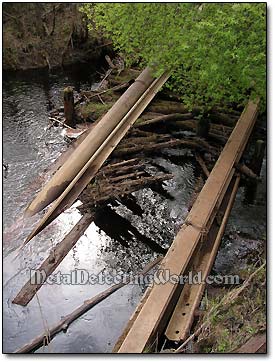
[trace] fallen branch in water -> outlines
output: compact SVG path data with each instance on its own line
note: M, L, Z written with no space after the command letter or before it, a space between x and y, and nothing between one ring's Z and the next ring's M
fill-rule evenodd
M117 183L114 182L119 180L117 177L112 185L111 179L103 185L103 182L98 183L94 186L89 187L81 194L80 200L83 201L83 205L79 206L78 209L82 212L90 211L92 209L97 205L120 197L126 195L143 188L148 187L166 180L173 178L173 174L165 174L163 175L147 176L143 176L138 179L127 179L128 175L121 176L120 180L123 179L125 180Z
M49 117L49 120L53 122L57 122L58 123L64 127L69 128L67 129L75 130L75 128L73 128L68 125L67 125L63 122L62 122L59 120L55 118L51 117Z
M129 86L129 82L127 82L120 85L118 85L96 93L90 94L92 92L83 91L82 90L81 95L85 95L88 99L91 99L97 96L99 96L103 94L105 94L111 91L115 91L123 89L128 87Z
M106 290L98 294L94 297L85 301L82 305L77 308L71 313L66 316L58 323L48 331L48 335L43 334L37 337L29 343L25 345L14 353L29 353L35 350L44 345L47 345L47 339L52 340L60 331L66 332L66 331L71 323L91 309L93 307L98 304L119 289L126 285L131 281L131 277L127 277L125 281L118 284L112 286ZM142 276L146 274L161 261L164 257L160 257L146 265L142 271L137 276Z

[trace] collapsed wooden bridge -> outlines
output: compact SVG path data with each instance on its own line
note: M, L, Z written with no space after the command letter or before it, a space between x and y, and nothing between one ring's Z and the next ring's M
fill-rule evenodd
M160 269L169 270L170 274L180 276L191 270L202 272L204 281L211 270L226 223L238 188L240 177L236 173L235 165L240 159L252 130L257 117L257 104L250 102L242 114L226 145L202 190L189 213L182 227L161 264ZM192 324L195 311L198 307L205 285L186 285L179 291L180 285L168 281L164 284L157 284L147 291L146 299L130 321L130 325L126 329L123 336L115 348L120 353L142 353L146 347L150 346L163 331L167 325L165 335L169 340L178 341L183 340L188 334ZM214 223L218 213L222 218L220 226Z
M165 73L156 79L151 74L150 68L145 70L114 105L106 115L76 141L74 149L69 151L66 158L62 156L55 166L55 174L29 206L26 215L32 215L52 204L25 242L25 245L79 198L87 197L100 203L134 191L142 187L142 181L146 185L171 178L172 174L162 174L151 176L145 173L143 167L135 158L117 162L105 163L109 156L124 151L120 146L123 138L129 130L133 131L133 125L161 87L169 77L169 73ZM208 178L182 227L161 263L160 269L169 270L170 274L181 276L191 271L202 271L203 281L210 272L237 192L240 180L240 172L246 172L239 162L246 146L257 117L258 104L250 101L238 121L215 165L210 174L201 158L197 158ZM149 287L115 347L113 351L121 353L141 353L163 334L169 341L183 341L189 332L206 284L192 285L181 285L168 282ZM45 270L47 277L55 270L94 219L93 201L83 206L84 215L71 231L53 250L37 271ZM27 305L42 285L42 282L33 283L30 279L16 296L12 302L23 306ZM178 139L173 141L178 145L187 145L194 149L204 149L210 152L217 153L204 140L187 140ZM67 318L71 322L94 305L119 288L111 288L104 295L80 308L78 312ZM20 353L31 352L45 341L45 335L42 335L18 351ZM87 186L94 177L103 187L104 191ZM67 328L68 323L63 322L53 329L53 335ZM110 170L118 170L114 177L104 186L104 181ZM145 120L133 132L145 132L138 128L151 123ZM178 116L178 122L185 122L188 128L194 126L183 120ZM172 141L164 138L161 146ZM120 190L115 186L120 182Z

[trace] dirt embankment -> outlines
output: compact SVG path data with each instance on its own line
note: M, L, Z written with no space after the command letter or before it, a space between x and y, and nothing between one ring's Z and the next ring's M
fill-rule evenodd
M3 66L4 70L13 69L25 69L46 67L51 68L77 62L86 62L92 59L97 59L105 49L103 45L108 42L95 33L88 32L86 21L84 16L79 10L79 5L71 3L3 3Z

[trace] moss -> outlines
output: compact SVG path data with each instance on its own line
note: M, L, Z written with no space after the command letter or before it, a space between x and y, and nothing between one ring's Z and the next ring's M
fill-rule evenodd
M97 119L103 115L110 109L113 104L113 102L109 102L104 104L102 103L92 102L88 102L86 103L81 105L76 108L77 112L79 112L85 120L86 119L88 118L96 120Z

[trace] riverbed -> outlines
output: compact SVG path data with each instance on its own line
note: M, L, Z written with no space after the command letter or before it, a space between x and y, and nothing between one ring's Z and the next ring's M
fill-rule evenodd
M98 74L95 69L82 67L53 73L33 71L6 75L3 81L3 163L7 166L3 179L3 225L4 231L3 250L4 254L3 267L3 294L4 352L12 352L42 333L89 298L108 288L109 284L105 281L100 284L72 284L68 283L44 285L26 308L12 304L12 300L30 276L30 270L38 267L47 256L54 245L58 244L77 222L81 216L75 205L64 213L26 246L21 252L18 249L39 218L39 214L27 220L22 217L25 208L46 181L43 176L45 169L68 147L58 127L48 128L48 111L51 104L57 105L62 103L62 91L65 86L72 85L76 90L89 88L98 81ZM173 180L165 181L163 185L165 193L149 189L144 189L133 194L137 206L130 208L121 203L112 204L102 211L100 222L92 223L54 273L69 274L72 270L81 269L95 275L102 273L106 276L121 273L137 272L159 255L152 244L156 243L163 248L168 248L188 213L188 207L195 185L198 170L190 154L178 150L172 155L168 153L154 158L151 169L153 173L154 164L158 164L175 175ZM127 285L89 311L72 324L65 333L58 334L48 347L39 348L38 353L102 353L110 352L141 297L145 287L138 285ZM235 272L231 265L246 264L242 257L248 250L258 249L266 235L266 161L262 168L262 181L258 188L257 197L253 205L247 205L243 202L244 190L240 188L214 268L220 274ZM123 227L115 224L110 217L110 210L118 215ZM144 237L151 242L144 243Z

